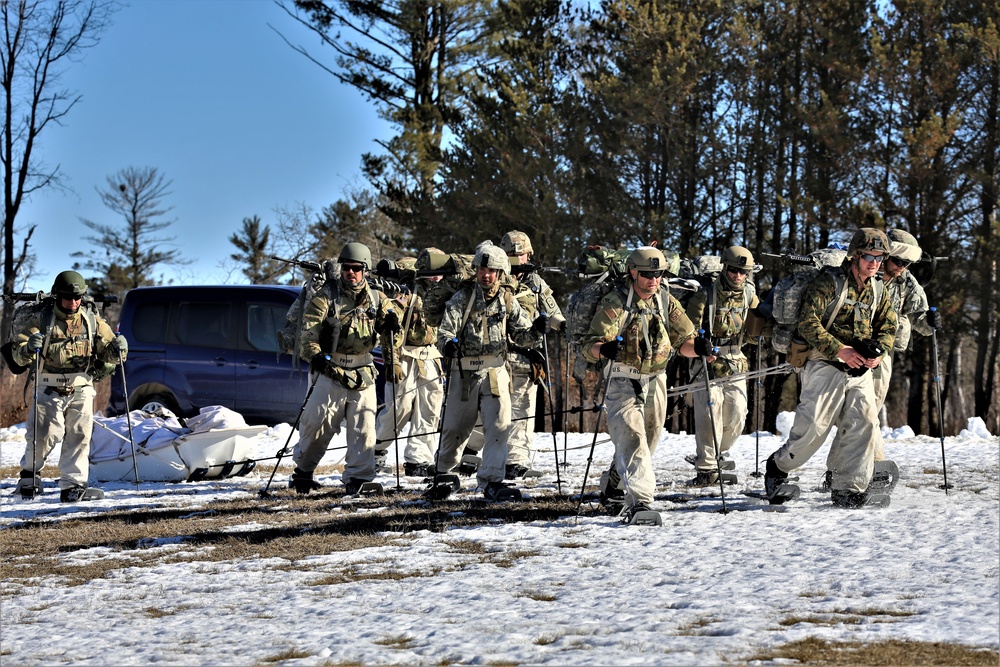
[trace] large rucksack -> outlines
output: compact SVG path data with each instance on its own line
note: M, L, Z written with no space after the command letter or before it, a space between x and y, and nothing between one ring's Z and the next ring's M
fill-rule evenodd
M441 324L448 300L455 294L465 281L475 279L476 272L472 267L474 255L458 254L448 254L449 259L440 270L444 273L443 279L429 286L423 297L423 315L425 320L430 326L437 327Z
M293 368L298 367L300 337L303 313L306 306L316 293L322 289L329 282L336 280L337 272L336 263L326 259L321 266L321 270L315 271L303 283L299 294L287 312L285 326L277 332L278 354L288 354L293 356Z
M627 272L626 261L631 251L610 249L599 246L588 246L578 258L579 275L586 281L582 286L569 295L565 313L567 324L567 339L572 355L576 360L573 370L573 377L582 383L588 370L596 370L596 366L586 361L582 355L581 342L589 329L599 303L612 289L621 284Z
M9 326L3 333L0 351L12 374L21 374L29 368L18 364L13 360L12 349L19 333L31 320L38 319L42 325L41 330L47 333L52 321L55 297L39 291L30 300L12 301L8 300L8 304L15 303ZM85 296L79 308L85 322L85 329L92 338L98 333L98 305L92 297ZM92 355L88 370L94 382L102 380L114 372L116 364L101 361ZM46 334L46 345L49 338Z
M772 347L779 353L787 354L791 340L796 333L799 321L802 301L806 289L821 273L830 272L835 281L837 295L843 291L846 280L843 272L832 270L841 267L847 255L846 251L835 247L829 247L812 252L808 255L812 260L812 264L793 264L790 268L790 273L782 278L770 291L761 306L762 312L769 313L773 323ZM837 298L828 306L823 319L825 324L835 318L839 310ZM872 313L877 306L884 290L884 286L880 279L875 282L875 301L872 308Z
M698 291L706 291L707 298L701 322L692 322L697 329L704 329L712 336L712 327L715 320L715 308L713 283L725 268L721 256L711 255L700 255L690 259L681 260L678 278L670 280L669 285L672 294L686 310L692 296ZM749 278L744 285L744 298L745 308L748 309L756 293L756 287Z

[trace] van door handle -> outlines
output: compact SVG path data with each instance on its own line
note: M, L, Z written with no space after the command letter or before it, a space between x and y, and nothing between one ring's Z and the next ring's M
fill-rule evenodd
M247 362L246 361L246 366L251 369L256 369L260 367L260 363L256 361L252 360Z
M213 360L213 364L217 366L225 366L227 363L226 359L222 357L218 357Z

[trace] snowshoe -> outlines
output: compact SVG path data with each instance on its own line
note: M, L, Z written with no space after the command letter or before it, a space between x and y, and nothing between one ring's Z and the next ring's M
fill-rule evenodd
M720 475L724 484L732 485L738 483L738 479L736 474L731 472L703 471L698 471L695 478L686 482L685 485L689 487L699 487L703 488L718 485Z
M798 485L789 483L782 483L775 486L770 494L767 490L746 490L741 493L748 497L762 500L766 500L772 505L781 505L790 500L794 500L799 497L801 490Z
M457 474L436 474L431 478L429 487L424 491L423 496L430 500L443 500L448 498L454 491L458 491L461 487L461 483Z
M651 510L648 506L643 503L635 503L637 504L626 507L621 514L623 523L630 525L653 526L662 526L662 518L659 512Z
M518 501L522 500L522 495L520 490L511 486L506 485L501 482L488 482L483 490L484 497L489 501L498 502L503 502Z
M433 463L429 464L409 463L404 461L404 475L411 477L433 477L435 468Z
M879 508L888 506L890 501L890 496L886 493L879 492L873 493L868 490L861 492L842 490L833 490L831 493L831 499L834 506L847 509L859 509L867 507Z
M384 495L385 491L382 484L374 481L367 482L363 482L354 494L355 495L363 496L370 495Z
M512 480L520 478L537 478L542 476L542 473L527 466L519 464L507 464L505 468L505 480Z
M105 494L101 489L90 487L76 486L61 490L60 501L64 503L73 503L78 502L99 500L103 499Z
M42 494L42 482L40 477L29 471L22 470L17 484L15 489L14 494L19 494L23 500L30 500Z
M893 490L899 479L899 470L897 464L890 460L875 461L872 480L869 485L869 489L873 490L877 489L887 494Z
M458 471L458 473L465 476L470 476L476 473L482 463L481 457L473 453L462 455Z
M773 505L781 505L788 501L798 498L800 491L799 486L789 483L789 475L778 468L772 454L767 460L765 468L765 487L763 496ZM757 494L750 497L761 497ZM799 478L790 478L794 481Z
M729 459L724 456L719 462L720 469L725 471L730 470L736 470L736 465L735 461ZM684 457L684 460L693 466L697 466L697 455L692 454Z

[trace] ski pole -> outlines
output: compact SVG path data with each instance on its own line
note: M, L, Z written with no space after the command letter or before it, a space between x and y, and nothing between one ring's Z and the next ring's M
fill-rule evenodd
M607 375L604 384L598 413L594 429L594 434L586 463L580 495L576 511L576 516L578 520L580 514L587 480L592 462L597 440L598 433L600 429L601 418L606 412L606 397L611 377L611 359L606 366ZM624 339L618 335L615 340L621 343Z
M398 441L398 433L399 427L396 390L401 380L399 377L395 377L395 363L391 363L394 377L393 388L393 398L392 403L394 428L393 426L393 447L395 451L396 467L396 482L397 480L396 491L402 490L400 479L400 471ZM390 343L394 356L396 353L395 341L396 342L395 332L390 332ZM400 363L400 368L402 371L402 363Z
M445 370L445 391L442 403L439 420L439 434L437 451L435 453L435 464L433 480L431 484L433 486L438 476L438 468L437 470L438 457L443 443L444 433L444 419L445 419L449 395L452 388L452 381L451 374L453 367L454 357L448 357ZM461 363L459 360L459 391L461 388L462 376ZM454 337L450 340L458 345L458 337ZM459 355L462 353L459 349Z
M37 464L37 436L39 425L38 396L39 396L38 387L41 365L41 348L35 349L35 363L33 383L33 423L31 464L32 470L32 497L33 499L37 491L40 493L42 487L40 474Z
M933 380L935 385L936 393L937 412L939 425L943 478L943 485L938 487L945 490L947 495L952 487L948 482L945 455L945 444L944 433L943 412L939 368L939 361L937 339L937 328L932 326L932 332L931 334L934 376ZM937 307L931 307L930 311L935 312Z
M707 355L701 358L703 366L704 379L707 403L707 407L711 426L713 442L716 454L717 473L721 497L722 505L721 514L728 514L726 502L721 463L721 452L719 446L714 408L714 404L711 394L711 387L709 383L709 375L710 367ZM706 336L706 331L702 328L699 332L700 336L710 345L710 341ZM713 347L709 351L710 354L714 354L718 349Z
M562 389L563 405L564 413L562 418L563 432L563 457L562 466L568 466L567 458L568 440L568 421L566 416L569 405L568 393L570 372L569 371L570 357L569 332L567 325L565 338L560 337L560 344L564 344L566 349L564 376Z
M122 379L122 389L124 397L126 422L128 426L129 440L133 465L133 471L136 491L140 491L140 483L137 470L137 465L133 431L131 421L128 389L127 391L126 377L124 365L124 356L120 348L118 351L119 363Z
M297 431L299 424L305 408L312 394L317 381L321 373L316 372L311 382L298 414L286 441L283 446L276 454L276 462L265 488L259 492L259 496L263 498L270 497L269 489L281 460L287 449L293 434ZM330 359L329 355L324 355L327 360Z
M550 366L548 356L547 333L543 333L542 339L545 365L546 383L546 391L548 402L549 410L554 413L554 404L552 394L552 387L550 371ZM559 462L557 437L555 427L555 415L553 414L550 418L551 431L553 439L553 449L555 460L555 469L557 477L557 493L562 498L560 466Z
M762 367L762 354L763 336L759 335L757 339L757 369L758 375L755 381L754 402L754 416L753 420L755 435L755 471L750 475L755 478L763 476L759 470L759 436L760 426L759 422L760 400L760 394L762 390L762 385L760 372Z

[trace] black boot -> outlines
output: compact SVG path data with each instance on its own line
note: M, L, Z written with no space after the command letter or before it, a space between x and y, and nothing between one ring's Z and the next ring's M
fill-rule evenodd
M81 486L77 485L60 491L60 501L64 503L99 500L104 498L104 493L101 489Z
M765 491L768 496L773 496L778 486L785 482L788 478L788 474L780 470L777 466L774 460L774 453L766 460L764 484L765 482Z
M293 488L299 494L307 494L322 487L313 480L313 471L307 472L296 467L293 472L288 484L289 488Z

